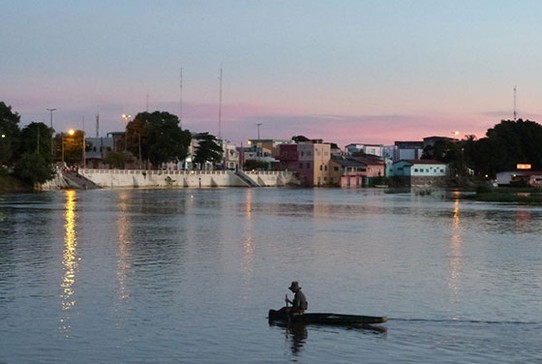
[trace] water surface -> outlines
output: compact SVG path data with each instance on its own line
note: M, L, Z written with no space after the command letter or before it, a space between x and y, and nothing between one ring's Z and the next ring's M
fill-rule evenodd
M414 363L540 363L542 359L542 292L542 208L502 204L491 204L445 199L443 192L421 197L414 194L387 194L379 190L295 189L188 189L136 190L65 191L0 196L0 363L119 362L129 363L228 362L378 363L389 362ZM315 327L290 329L267 325L266 315L269 308L280 308L291 280L299 280L309 301L309 311L389 316L385 331Z

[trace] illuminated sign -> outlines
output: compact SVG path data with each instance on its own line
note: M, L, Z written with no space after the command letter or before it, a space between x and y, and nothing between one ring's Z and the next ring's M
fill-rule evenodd
M517 164L517 169L520 170L530 170L531 168L531 164Z

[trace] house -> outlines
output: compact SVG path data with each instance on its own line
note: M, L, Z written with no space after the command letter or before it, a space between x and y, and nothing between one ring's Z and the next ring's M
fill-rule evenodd
M385 161L381 157L374 155L365 155L358 157L354 157L355 160L360 162L366 166L365 176L368 178L368 181L373 178L378 177L385 177Z
M351 158L345 157L333 157L330 161L330 178L332 183L342 188L359 188L363 186L366 169L366 165Z
M515 171L510 171L500 172L496 174L496 181L498 186L521 186L542 187L542 171L520 170Z
M358 188L364 186L370 186L373 179L377 177L383 177L385 173L385 167L384 160L376 156L370 156L356 157L344 156L342 157L332 157L330 161L330 183L344 188L347 187L354 187Z
M296 170L299 174L300 179L302 183L308 186L320 186L329 185L331 181L329 177L329 163L331 156L331 147L329 143L324 143L302 142L297 145L298 149L298 165Z
M296 172L301 183L306 186L323 186L332 184L330 176L329 165L331 157L331 144L323 142L320 140L298 142L297 144L281 144L279 147L279 153L277 157L280 161L281 168Z
M403 182L407 186L439 186L445 184L448 173L448 165L442 162L433 160L400 160L392 164L390 172L390 177L393 177Z
M240 160L240 154L235 144L231 143L230 141L222 140L223 158L223 165L225 169L235 170L239 168Z

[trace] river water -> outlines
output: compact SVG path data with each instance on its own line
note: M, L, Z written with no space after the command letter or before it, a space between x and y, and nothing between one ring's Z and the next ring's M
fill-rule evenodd
M542 208L447 199L440 191L424 197L414 193L390 194L377 190L301 189L197 189L64 191L0 196L0 363L360 363L542 363ZM388 316L389 321L377 330L327 327L284 328L267 324L267 310L281 307L291 280L299 280L309 302L309 311Z

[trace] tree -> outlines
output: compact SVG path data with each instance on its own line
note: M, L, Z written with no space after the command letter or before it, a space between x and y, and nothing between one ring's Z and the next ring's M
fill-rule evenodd
M37 152L25 152L21 157L19 162L15 168L15 176L22 181L27 183L33 186L37 183L43 183L53 178L55 173L50 162L50 160L41 155Z
M43 159L49 163L52 163L51 147L53 130L44 123L42 122L32 122L21 130L20 137L20 146L19 146L21 155L26 152L37 152Z
M198 164L202 167L206 162L210 162L214 164L218 164L222 162L223 150L217 139L214 135L211 135L207 132L203 133L199 133L193 136L193 138L199 141L195 154L194 159L194 163Z
M126 165L127 164L132 163L134 159L133 158L129 153L123 152L112 151L108 151L104 158L103 162L111 167L120 169L125 167Z
M127 125L127 138L128 150L134 155L150 161L153 166L157 167L166 162L184 160L187 156L191 138L191 133L187 130L183 131L179 125L179 120L177 116L166 112L156 111L152 113L145 112L137 114L134 120Z
M476 141L468 153L466 157L478 173L494 177L497 172L515 170L518 163L526 163L531 164L532 168L537 170L542 169L542 126L533 121L519 119L515 121L504 120L486 132L486 137Z
M451 175L456 176L465 176L467 172L466 166L464 160L464 154L463 141L446 138L442 138L435 141L434 145L427 145L424 149L421 159L430 159L440 161L448 164L449 166Z
M19 136L20 131L19 130L20 115L12 110L11 106L7 106L4 102L0 102L0 166L8 163L10 164L14 163L13 158L17 159L18 154Z

